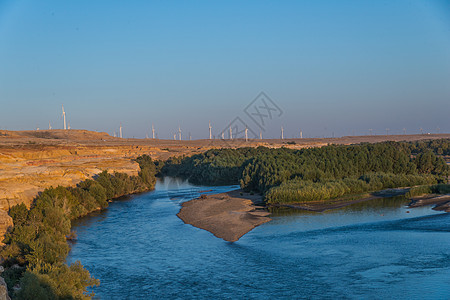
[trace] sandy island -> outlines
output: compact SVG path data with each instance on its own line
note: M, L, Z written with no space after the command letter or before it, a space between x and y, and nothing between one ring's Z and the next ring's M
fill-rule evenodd
M199 198L183 203L180 212L176 215L186 223L213 233L217 237L232 242L239 240L242 236L256 227L271 220L262 199L261 195L251 195L239 189L225 193L210 195L204 194ZM296 209L320 212L330 209L336 209L349 205L365 201L404 194L409 189L405 188L398 188L396 189L389 189L370 194L364 197L355 199L347 198L343 198L326 201L319 201L307 203L297 203L272 205L275 207L287 207ZM450 212L450 195L428 195L414 198L409 206L410 208L428 205L434 205L434 210Z
M186 223L213 233L217 237L232 242L239 240L242 236L256 227L271 220L268 216L270 214L265 210L263 206L258 206L262 198L258 195L251 195L240 190L235 190L230 192L211 195L203 195L199 198L183 203L180 212L176 215Z

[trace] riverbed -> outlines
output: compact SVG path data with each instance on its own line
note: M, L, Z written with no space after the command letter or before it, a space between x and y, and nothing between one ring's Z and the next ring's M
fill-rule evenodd
M168 177L164 182L158 181L155 191L130 197L111 203L108 209L78 220L74 225L79 238L72 246L68 261L80 260L93 276L101 280L101 285L93 289L98 299L239 299L297 298L400 299L446 299L450 294L450 214L433 211L430 207L406 208L407 202L400 198L378 199L320 213L288 210L277 210L271 215L272 221L259 226L234 243L227 242L204 230L185 224L176 216L183 202L193 199L203 193L222 193L238 188L238 186L211 187L207 186L195 186Z

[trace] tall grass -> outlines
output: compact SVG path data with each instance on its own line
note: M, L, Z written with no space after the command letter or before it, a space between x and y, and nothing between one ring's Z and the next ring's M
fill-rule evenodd
M438 184L434 185L429 185L412 187L406 194L405 196L409 198L420 196L428 194L450 194L450 184Z
M265 199L267 203L295 203L326 200L332 199L352 194L356 194L388 188L404 187L416 185L432 184L437 182L435 176L429 175L414 175L396 174L374 173L365 175L359 177L347 178L336 180L315 182L308 180L295 179L287 181L276 187L271 188L265 195Z

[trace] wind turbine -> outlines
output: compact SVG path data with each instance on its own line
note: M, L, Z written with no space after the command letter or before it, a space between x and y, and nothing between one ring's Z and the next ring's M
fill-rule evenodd
M245 139L247 143L248 140L248 129L246 126L245 131Z
M284 129L282 125L281 127L281 138L283 141L284 137Z
M67 129L70 130L71 129L70 124L70 122L68 122L68 126Z
M303 138L302 135L302 130L300 130L300 138L302 139Z
M62 104L62 109L63 125L63 129L65 130L67 129L66 124L66 113L65 113L63 105Z
M224 131L222 131L221 135L221 139L224 140L225 139L224 136Z
M155 131L153 123L152 124L152 138L155 139Z
M51 130L52 128L50 121L49 122L49 128L47 129Z
M120 122L119 133L119 137L122 138L122 125Z
M176 133L174 133L173 138L175 141L176 139Z
M262 140L262 131L260 131L260 140Z
M178 129L179 137L180 142L182 139L182 132L180 127L180 125Z
M211 141L212 137L212 127L210 121L209 123L209 138Z
M232 129L230 125L229 130L229 137L231 141L233 139L232 134Z

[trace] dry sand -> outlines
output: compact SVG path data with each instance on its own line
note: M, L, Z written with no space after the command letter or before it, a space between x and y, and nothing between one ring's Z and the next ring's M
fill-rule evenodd
M213 233L217 237L232 242L239 240L242 236L257 226L270 221L269 213L263 210L262 208L254 205L260 201L261 196L254 196L244 193L240 190L230 192L212 195L203 195L199 198L183 203L180 212L176 215L186 223Z

